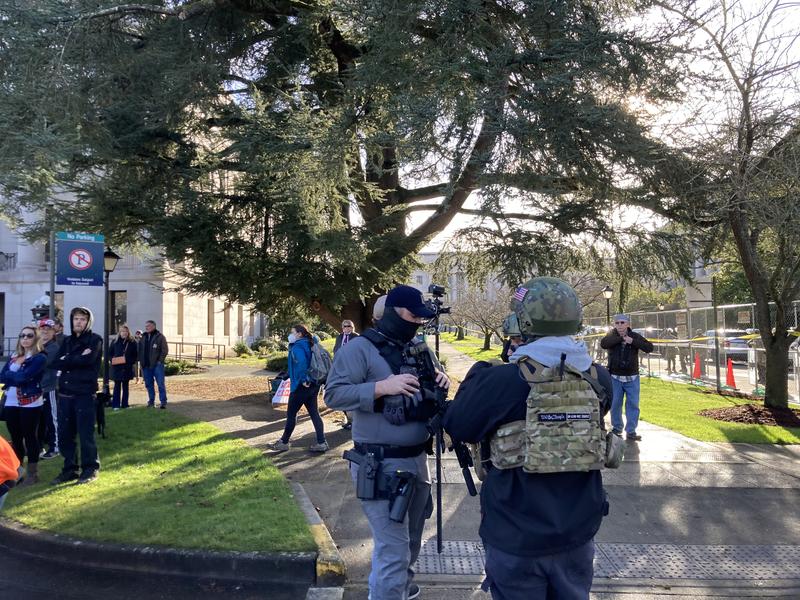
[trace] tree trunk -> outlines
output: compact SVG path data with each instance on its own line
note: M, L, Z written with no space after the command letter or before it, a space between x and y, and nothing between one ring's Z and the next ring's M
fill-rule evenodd
M766 362L765 387L765 406L776 408L787 408L789 396L788 391L788 382L789 360L788 349L791 341L784 335L782 339L776 336L772 344L765 344Z
M465 339L465 334L464 327L462 326L457 326L457 331L456 340L460 341Z
M491 346L491 344L490 346L492 333L491 331L485 331L484 334L484 342L482 350L485 351L490 350Z

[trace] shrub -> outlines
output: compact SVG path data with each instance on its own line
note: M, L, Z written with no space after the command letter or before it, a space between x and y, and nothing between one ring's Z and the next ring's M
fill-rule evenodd
M235 345L234 343L233 350L236 356L248 356L252 354L252 351L248 345L242 340L238 340Z
M165 363L165 376L179 375L187 373L194 369L194 364L184 360L166 358Z
M267 370L278 372L288 370L288 352L275 352L275 353L268 355L265 366Z
M256 338L250 346L252 351L261 354L266 354L270 350L270 346L274 343L274 341L266 338Z

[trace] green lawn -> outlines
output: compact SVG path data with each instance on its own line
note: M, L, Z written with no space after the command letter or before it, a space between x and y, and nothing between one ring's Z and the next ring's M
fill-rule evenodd
M800 428L764 426L725 422L697 415L700 410L739 405L749 402L747 400L704 393L701 388L680 384L667 382L654 378L641 378L641 418L646 421L669 429L700 441L793 444L800 444Z
M702 388L663 381L656 378L642 378L641 395L641 414L643 420L672 430L701 441L790 444L800 444L800 428L790 428L729 423L697 415L700 410L743 404L746 400L705 393ZM450 343L458 350L476 360L489 360L499 358L501 347L494 347L488 351L482 351L483 339L467 336L463 341L455 341L455 334L442 334L442 339Z
M282 475L260 452L204 423L192 422L172 412L134 408L108 414L108 438L98 440L102 468L99 479L87 485L67 484L53 487L49 483L63 464L60 458L40 462L40 483L31 487L11 490L2 515L35 528L85 539L175 547L251 551L308 551L316 548L304 517L292 497L290 487Z
M484 341L480 338L470 336L466 336L464 340L456 341L456 334L452 333L444 333L440 335L442 340L449 343L461 352L469 356L477 361L489 361L493 359L499 360L502 347L501 345L494 345L487 351L482 350Z

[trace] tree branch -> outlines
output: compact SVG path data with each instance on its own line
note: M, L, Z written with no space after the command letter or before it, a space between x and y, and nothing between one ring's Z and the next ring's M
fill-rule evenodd
M118 16L135 13L145 13L176 17L185 20L227 3L225 0L198 0L194 3L174 8L170 8L145 4L124 4L93 12L58 18L56 21L61 22L81 21L112 16Z

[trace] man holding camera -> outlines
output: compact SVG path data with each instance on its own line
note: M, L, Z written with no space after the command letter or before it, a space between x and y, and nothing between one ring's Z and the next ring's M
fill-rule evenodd
M342 347L337 353L326 385L325 402L332 409L353 412L352 433L355 448L345 454L351 462L351 472L362 508L371 528L373 540L372 567L369 580L370 600L405 600L419 597L419 588L413 581L414 572L411 567L419 554L424 521L432 514L431 484L426 455L430 437L426 422L436 410L429 400L435 391L421 389L419 378L407 368L410 347L419 327L427 320L435 316L435 311L424 304L421 292L410 286L401 285L394 288L387 295L384 313L372 328ZM438 372L434 383L445 390L450 386L445 373Z
M602 424L611 391L610 375L601 367L594 365L585 345L572 337L581 330L582 306L574 290L563 280L540 276L517 288L511 301L524 342L510 357L510 364L494 365L481 361L472 366L444 417L443 426L454 440L480 444L481 462L486 471L481 492L481 522L479 532L484 545L486 578L482 587L498 600L588 599L593 577L594 537L608 508L600 468L618 466L620 455L606 452L607 445L618 451L622 444L618 437L611 441Z
M640 390L639 367L639 350L648 353L653 351L654 345L641 335L630 329L630 317L625 314L616 314L614 318L614 328L601 340L601 348L608 350L608 368L613 381L613 397L611 409L611 419L614 432L621 436L623 428L622 409L624 395L625 399L625 420L626 440L633 442L641 441L641 437L636 431L640 415L639 402Z

